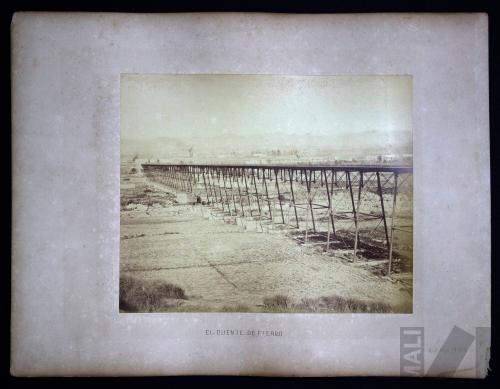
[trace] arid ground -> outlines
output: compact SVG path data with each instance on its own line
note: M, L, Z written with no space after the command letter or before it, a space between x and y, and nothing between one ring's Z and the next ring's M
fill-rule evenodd
M292 230L262 230L257 223L246 223L214 213L208 206L199 204L193 205L188 197L149 181L139 174L122 176L120 262L120 308L121 312L156 311L320 312L388 312L409 313L412 309L412 272L398 272L388 277L384 276L378 261L356 260L340 250L325 251L321 246L300 244L292 238Z

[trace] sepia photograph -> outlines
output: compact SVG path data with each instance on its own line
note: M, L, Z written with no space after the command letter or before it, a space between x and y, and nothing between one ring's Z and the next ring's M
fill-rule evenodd
M146 75L123 74L121 78L121 126L120 271L119 312L230 312L411 313L413 278L412 207L412 143L411 114L412 80L410 76L307 76L241 75Z
M488 47L491 16L485 13L348 13L180 12L167 13L61 12L18 12L11 20L12 220L10 374L17 377L162 376L366 377L370 376L484 378L491 372L491 230L490 105Z

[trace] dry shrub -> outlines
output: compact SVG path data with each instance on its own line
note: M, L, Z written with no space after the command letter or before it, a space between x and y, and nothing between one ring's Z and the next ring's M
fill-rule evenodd
M307 298L302 298L300 303L296 305L297 310L307 312L316 312L320 310L320 308L319 299Z
M335 296L330 296L322 297L321 301L326 307L329 310L337 312L341 312L368 313L385 313L392 312L392 308L389 304L381 302L376 302L364 301L359 299L353 298L346 298L339 296L333 295Z
M264 298L263 302L265 307L270 308L276 308L285 309L290 307L291 305L291 301L288 296L278 294L272 297L268 297Z
M120 310L131 312L151 312L160 311L164 308L168 308L171 305L167 299L187 299L183 289L170 283L157 280L147 280L125 275L120 276L119 304Z
M336 295L317 298L302 298L299 303L294 303L289 297L282 295L274 295L276 296L264 298L263 303L267 311L280 312L319 312L342 313L389 313L394 311L391 305L383 302L371 301L366 301L354 298L346 298Z
M238 305L236 306L223 306L221 310L221 312L236 312L240 313L244 312L248 312L251 310L248 306L244 305Z

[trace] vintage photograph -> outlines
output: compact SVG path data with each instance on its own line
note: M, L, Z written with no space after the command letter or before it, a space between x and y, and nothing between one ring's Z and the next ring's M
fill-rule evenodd
M153 312L355 313L413 313L413 198L412 77L407 75L313 76L178 74L121 74L120 256L119 309L122 313Z

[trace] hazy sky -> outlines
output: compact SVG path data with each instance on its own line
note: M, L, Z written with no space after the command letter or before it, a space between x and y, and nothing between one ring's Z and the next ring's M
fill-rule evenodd
M283 132L299 134L335 135L340 132L385 131L411 131L411 108L412 87L411 76L305 76L233 75L121 75L121 129L123 138L127 139L205 135L212 136L228 133L263 136L268 132Z

